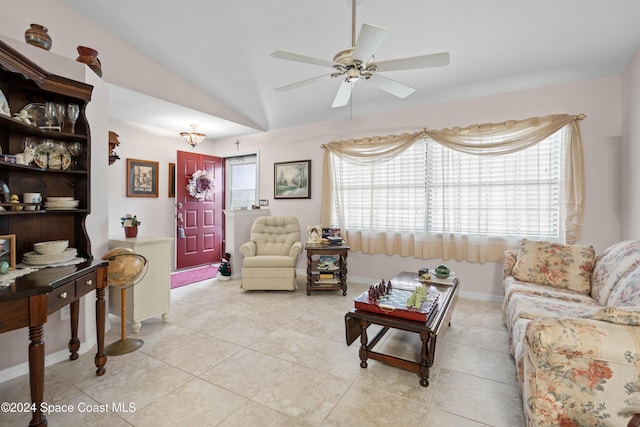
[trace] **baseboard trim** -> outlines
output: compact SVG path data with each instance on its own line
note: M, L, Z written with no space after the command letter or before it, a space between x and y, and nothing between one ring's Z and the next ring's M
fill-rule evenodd
M0 370L0 383L29 373L29 366L28 361L2 370ZM45 356L45 367L47 367L69 359L69 349L63 349ZM97 337L93 336L90 340L82 343L78 352L79 354L83 354L93 349L94 351L97 343ZM25 346L25 353L27 349ZM108 363L107 368L108 370Z

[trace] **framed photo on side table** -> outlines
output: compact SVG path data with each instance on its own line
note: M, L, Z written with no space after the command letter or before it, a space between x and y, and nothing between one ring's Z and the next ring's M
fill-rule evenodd
M311 198L311 160L298 161L274 163L274 199L290 199Z
M16 267L16 236L13 234L9 235L0 235L0 261L6 261L9 265L9 270L14 270Z
M159 162L134 159L127 158L127 197L158 197L158 170Z
M316 225L312 226L307 226L307 243L320 243L321 241L321 236L322 238L321 231L322 229L320 225Z

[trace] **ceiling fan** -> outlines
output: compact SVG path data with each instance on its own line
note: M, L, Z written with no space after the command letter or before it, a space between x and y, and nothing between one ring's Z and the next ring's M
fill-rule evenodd
M374 54L386 38L389 30L383 27L367 23L363 24L357 39L355 34L356 16L356 0L352 0L352 47L338 52L331 61L281 50L274 51L271 56L276 58L334 68L334 72L276 88L277 91L287 91L318 82L328 76L343 79L332 104L333 108L346 105L351 97L352 85L360 79L368 80L377 87L400 98L404 98L413 93L415 89L379 74L380 72L437 67L449 65L449 53L446 52L375 62Z

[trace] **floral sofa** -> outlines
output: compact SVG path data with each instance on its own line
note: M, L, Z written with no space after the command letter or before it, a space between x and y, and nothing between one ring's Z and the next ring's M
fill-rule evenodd
M634 412L640 413L640 241L625 241L614 244L597 256L591 246L556 244L523 240L519 249L506 251L504 261L504 301L502 309L503 320L508 330L510 350L516 362L518 383L522 395L527 426L625 426Z

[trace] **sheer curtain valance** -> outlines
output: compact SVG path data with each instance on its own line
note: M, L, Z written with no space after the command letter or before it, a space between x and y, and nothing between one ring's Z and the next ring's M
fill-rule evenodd
M433 236L426 232L408 233L389 230L351 230L342 223L340 186L336 183L335 159L361 166L381 165L398 156L422 138L428 138L446 147L459 152L480 156L497 156L517 152L535 145L564 128L567 135L564 158L562 184L563 188L565 241L574 242L579 239L583 215L584 179L583 154L579 123L585 116L577 115L556 114L543 117L535 117L523 120L473 125L467 127L436 130L423 129L419 132L333 142L324 144L323 186L321 220L323 226L338 225L344 230L352 249L370 253L398 254L404 256L465 260L474 262L499 261L504 250L509 244L506 240L502 241L497 235L484 238L461 236L451 239L453 232ZM382 242L378 239L390 239L395 241Z

